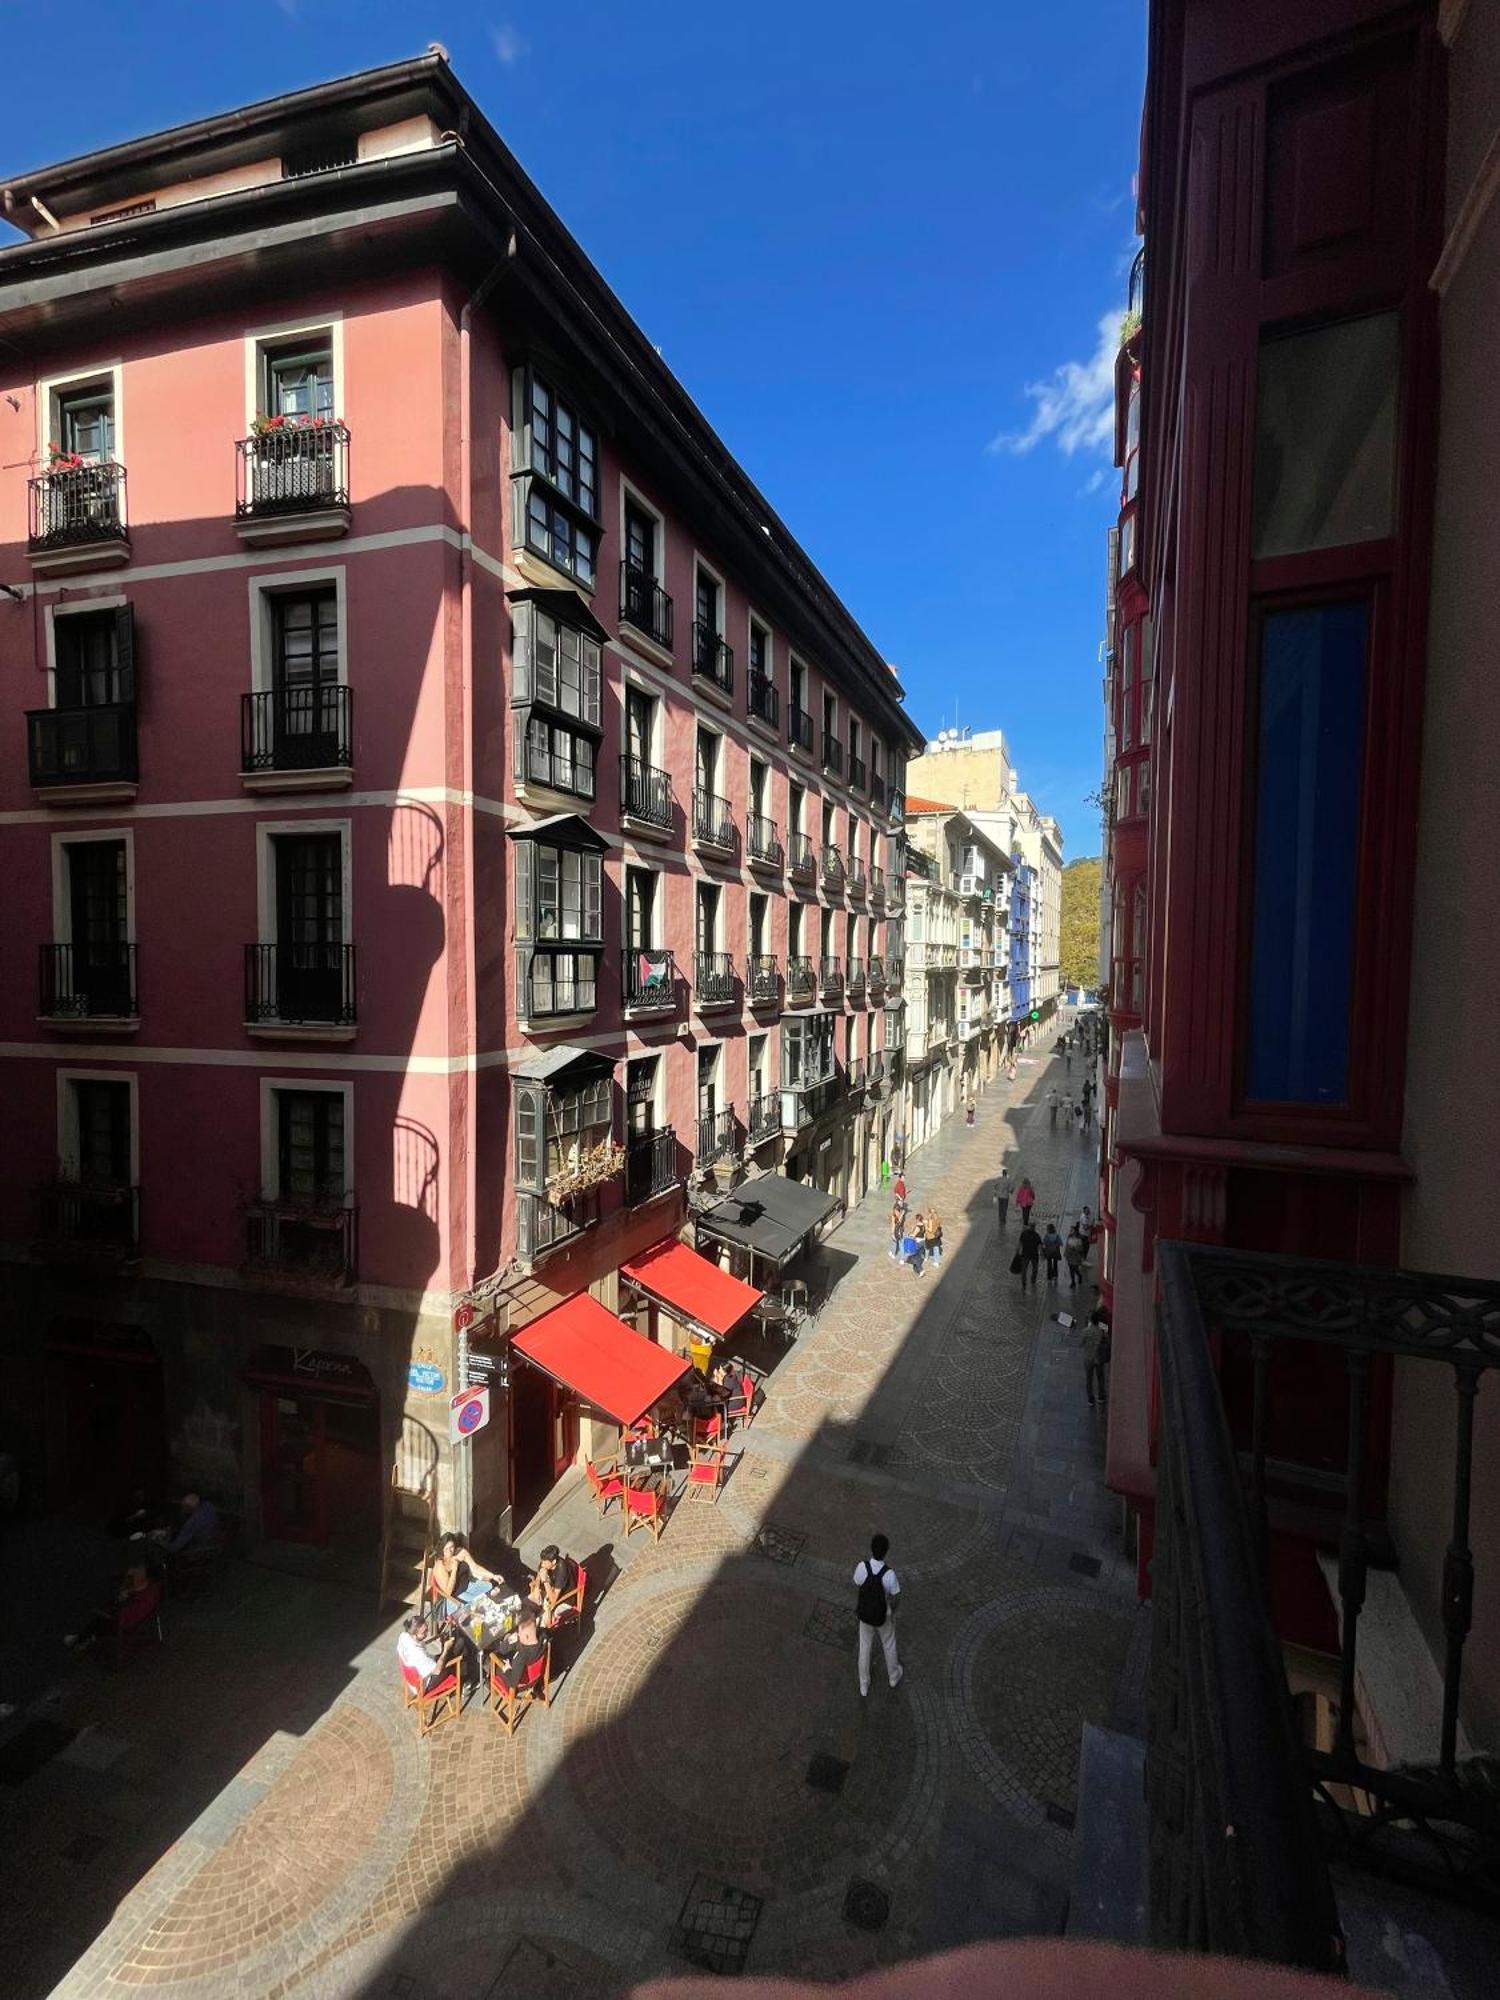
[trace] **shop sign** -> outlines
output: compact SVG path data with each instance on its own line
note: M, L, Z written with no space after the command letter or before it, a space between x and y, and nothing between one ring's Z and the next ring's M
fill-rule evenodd
M490 1390L486 1387L476 1387L459 1391L450 1399L450 1441L456 1443L468 1439L488 1424L490 1416Z
M490 1387L502 1392L508 1388L508 1347L497 1350L475 1350L471 1348L467 1356L465 1365L467 1384L473 1387Z
M441 1395L447 1387L447 1377L443 1370L433 1362L425 1360L414 1360L409 1364L408 1377L409 1389L415 1393L427 1395Z
M361 1363L351 1357L316 1350L294 1349L292 1353L292 1373L322 1380L344 1383L363 1387L368 1385L368 1372Z

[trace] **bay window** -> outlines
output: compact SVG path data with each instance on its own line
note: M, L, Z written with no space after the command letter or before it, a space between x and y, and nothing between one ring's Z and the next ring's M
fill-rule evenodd
M594 584L599 537L599 463L596 431L570 399L529 367L517 370L514 377L513 442L514 539L591 590Z
M600 1219L600 1191L614 1176L623 1157L615 1143L613 1070L606 1060L586 1052L555 1049L538 1058L533 1072L517 1071L513 1084L518 1253L526 1263L581 1233Z
M523 1019L592 1014L597 1004L597 974L602 945L602 839L577 815L561 815L531 827L512 830L516 846L515 915L519 1009Z

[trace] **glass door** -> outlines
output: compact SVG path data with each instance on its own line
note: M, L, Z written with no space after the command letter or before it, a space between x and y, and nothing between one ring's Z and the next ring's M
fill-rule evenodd
M126 850L123 841L70 843L66 848L69 877L72 994L82 1014L125 1017L131 1013L127 922Z
M288 1021L336 1021L341 1018L343 977L342 843L338 834L279 836L275 841L277 920L277 979L279 1016Z

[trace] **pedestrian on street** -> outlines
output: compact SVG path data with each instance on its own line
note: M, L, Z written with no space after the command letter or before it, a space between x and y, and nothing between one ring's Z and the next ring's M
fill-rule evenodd
M1074 1101L1070 1092L1063 1100L1064 1113L1067 1125L1071 1126L1074 1114Z
M1016 1203L1024 1227L1029 1226L1031 1213L1036 1199L1035 1192L1028 1178L1023 1178L1016 1192Z
M1071 1074L1072 1050L1065 1046L1064 1050L1065 1072Z
M903 1173L898 1171L893 1190L893 1198L896 1204L904 1210L908 1204L908 1188Z
M1063 1253L1068 1268L1070 1290L1082 1285L1082 1269L1086 1252L1086 1247L1076 1225L1071 1227L1064 1244Z
M1049 1112L1049 1122L1052 1127L1056 1126L1059 1101L1059 1095L1055 1087L1050 1087L1047 1093L1046 1100Z
M1086 1392L1090 1407L1098 1406L1106 1406L1108 1401L1107 1372L1111 1356L1112 1338L1109 1312L1101 1303L1090 1314L1086 1327L1084 1355Z
M940 1268L942 1259L942 1227L940 1218L936 1210L930 1209L926 1215L924 1238L928 1257L934 1269Z
M996 1197L998 1221L997 1226L1001 1231L1007 1226L1008 1210L1012 1192L1012 1181L1008 1169L1002 1168L996 1187Z
M899 1581L888 1562L889 1540L882 1532L871 1537L869 1557L857 1564L852 1577L857 1590L858 1644L858 1681L861 1697L869 1697L871 1656L876 1633L881 1639L889 1685L894 1690L905 1672L898 1660L894 1623L900 1595Z
M1046 1260L1048 1285L1056 1285L1063 1246L1062 1239L1057 1229L1055 1221L1050 1221L1041 1240L1041 1251Z
M891 1227L891 1247L889 1253L891 1260L899 1262L902 1254L902 1240L905 1232L904 1225L904 1211L901 1204L893 1202L890 1219Z
M1077 1226L1086 1246L1091 1246L1092 1242L1094 1225L1091 1211L1088 1205L1084 1205L1080 1211Z
M925 1252L925 1224L920 1212L908 1226L902 1244L904 1257L915 1274L922 1275Z
M1012 1263L1012 1269L1019 1272L1023 1294L1027 1286L1028 1274L1034 1291L1037 1285L1038 1269L1042 1238L1027 1218L1019 1234L1017 1251Z
M975 1098L971 1095L968 1099L966 1105L966 1125L971 1128L975 1126L976 1120L977 1107Z

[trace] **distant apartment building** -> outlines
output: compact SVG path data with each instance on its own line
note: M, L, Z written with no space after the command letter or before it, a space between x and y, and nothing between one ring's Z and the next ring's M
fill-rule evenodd
M779 1173L855 1198L888 1148L888 925L899 914L905 758L918 745L897 680L534 188L438 52L40 169L4 185L4 210L28 240L0 251L0 530L7 689L1 771L5 1152L0 1168L0 1369L28 1481L52 1503L174 1476L243 1508L251 1535L370 1551L393 1470L459 1524L520 1523L588 1438L589 1386L522 1360L514 1338L544 1314L589 1300L615 1325L678 1341L695 1302L621 1280L621 1266L683 1233L689 1205L751 1172ZM471 1382L491 1387L490 1422L460 1449L450 1445L450 1398Z
M902 1100L908 1151L923 1145L977 1087L995 1075L1008 1014L1006 996L1009 980L1007 925L1014 862L973 816L914 794L907 797L907 896L905 926L905 1076Z
M1043 813L1021 788L1003 733L991 731L977 734L947 732L908 765L909 783L916 794L962 808L972 825L1000 847L1012 862L1006 915L1009 946L1006 1021L1015 1030L1028 1023L1047 1020L1056 1010L1061 987L1060 959L1063 840L1058 821Z

